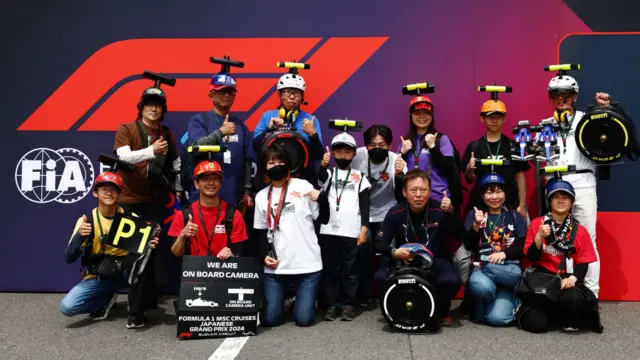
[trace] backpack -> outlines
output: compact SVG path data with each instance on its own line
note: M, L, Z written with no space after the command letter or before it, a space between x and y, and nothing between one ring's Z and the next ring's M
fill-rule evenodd
M460 174L463 173L462 167L461 163L462 163L460 154L452 141L450 140L453 150L453 156L456 167L455 171L453 173L453 177L448 177L450 196L453 205L460 208L463 203L463 191L468 191L468 189L463 186L460 180ZM439 133L436 139L436 147L440 150L440 142L443 135Z
M236 207L226 202L227 206L224 221L225 230L227 237L227 247L231 248L230 247L232 243L231 239L231 235L233 228L233 220L235 215ZM190 204L182 209L183 219L183 226L186 226L187 220L190 214L193 218L193 212ZM184 255L190 255L190 238L188 238L186 242ZM239 256L239 254L233 254L233 256Z

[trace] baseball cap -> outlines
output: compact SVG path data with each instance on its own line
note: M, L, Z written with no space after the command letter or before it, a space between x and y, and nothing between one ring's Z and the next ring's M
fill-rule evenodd
M120 176L117 174L113 172L108 171L100 174L96 177L93 187L94 190L101 184L109 183L115 185L116 185L121 191L124 186L123 182Z
M193 177L196 178L200 175L211 173L216 173L223 177L224 172L221 167L217 162L209 160L205 160L198 163L194 170Z
M426 96L417 96L411 100L409 108L410 112L413 112L420 109L424 109L428 111L432 111L433 107L432 102L430 98Z
M220 90L227 87L231 87L237 91L237 83L235 77L227 73L218 73L213 76L211 80L209 89L210 91L215 90Z
M337 135L332 139L331 148L332 148L339 144L343 144L351 147L355 149L357 148L356 142L354 138L350 134L346 133L342 133Z

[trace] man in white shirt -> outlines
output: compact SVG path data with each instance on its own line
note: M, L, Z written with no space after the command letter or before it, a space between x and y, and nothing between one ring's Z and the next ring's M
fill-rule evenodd
M559 74L549 81L548 94L551 102L555 107L555 116L543 120L552 120L560 125L561 129L557 135L560 152L559 157L546 165L551 166L575 165L577 170L582 172L575 174L564 175L562 179L572 184L576 194L573 210L573 215L589 232L595 251L599 261L590 264L585 280L585 285L598 297L599 287L600 267L599 256L596 244L596 218L597 214L596 169L596 164L581 153L577 146L575 138L575 129L585 113L576 110L575 106L579 92L579 85L573 77L563 74ZM608 93L597 93L595 99L599 106L610 105L611 99Z
M293 312L296 324L300 326L311 326L315 319L315 303L323 269L320 248L315 230L314 219L323 224L328 223L329 209L326 195L317 190L306 180L290 177L291 164L289 155L285 149L278 145L272 145L260 154L259 166L270 185L263 189L256 195L255 207L254 227L257 231L261 245L260 258L264 259L265 283L264 292L267 303L264 310L262 323L267 326L273 326L281 323L283 315L285 291L292 283L296 288L296 300Z
M357 169L366 176L371 186L369 194L370 207L369 212L369 228L367 242L358 248L358 264L360 271L356 299L357 303L364 307L369 304L372 293L373 276L380 263L374 265L373 248L373 240L388 211L399 202L404 201L402 193L402 184L403 174L407 172L406 162L397 154L389 151L393 137L392 130L384 125L372 125L363 134L365 147L358 148L351 164L352 169Z

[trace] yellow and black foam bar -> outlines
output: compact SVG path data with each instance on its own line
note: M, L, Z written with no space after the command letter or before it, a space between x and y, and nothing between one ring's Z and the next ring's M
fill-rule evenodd
M435 87L433 83L429 82L425 82L421 83L409 84L402 87L402 91L404 95L412 94L416 93L417 90L424 90L420 92L423 93L433 92L435 91Z
M576 166L574 165L562 165L560 166L547 166L541 169L539 169L539 174L541 175L545 174L564 173L568 173L575 172L576 170Z
M220 145L205 145L199 146L195 145L193 146L189 146L187 150L189 153L197 152L201 153L212 152L218 153L227 151L228 146Z
M351 128L357 129L361 129L363 125L364 124L360 121L344 119L333 119L329 120L329 128L332 129L341 129L345 127L345 126Z
M511 163L510 162L509 160L499 159L478 159L475 161L478 161L481 166L507 166Z
M277 62L277 66L279 67L293 69L293 68L298 69L310 69L310 64L301 63L291 62Z
M580 64L558 64L554 65L550 65L545 67L545 71L553 72L558 71L581 70L579 69L581 68Z
M512 88L513 87L509 86L487 85L485 86L478 86L478 91L481 92L495 92L506 93L510 93L512 92Z

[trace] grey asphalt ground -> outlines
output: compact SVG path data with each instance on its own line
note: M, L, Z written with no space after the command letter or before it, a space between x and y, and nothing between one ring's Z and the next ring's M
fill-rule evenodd
M364 311L352 322L319 322L310 328L299 328L290 322L275 328L260 328L257 336L251 336L235 359L302 359L306 360L327 359L507 359L527 360L562 359L640 359L640 303L622 302L603 302L601 306L605 330L603 334L553 332L540 335L526 333L515 328L495 328L474 324L463 318L456 327L448 328L437 334L421 335L408 335L391 332L376 307ZM0 294L0 359L40 360L51 359L209 359L224 339L180 340L176 338L175 317L170 298L164 299L160 308L149 313L149 327L139 330L126 330L126 295L120 295L118 305L110 314L109 319L98 322L87 320L85 316L66 318L59 311L59 304L64 294L5 294Z

